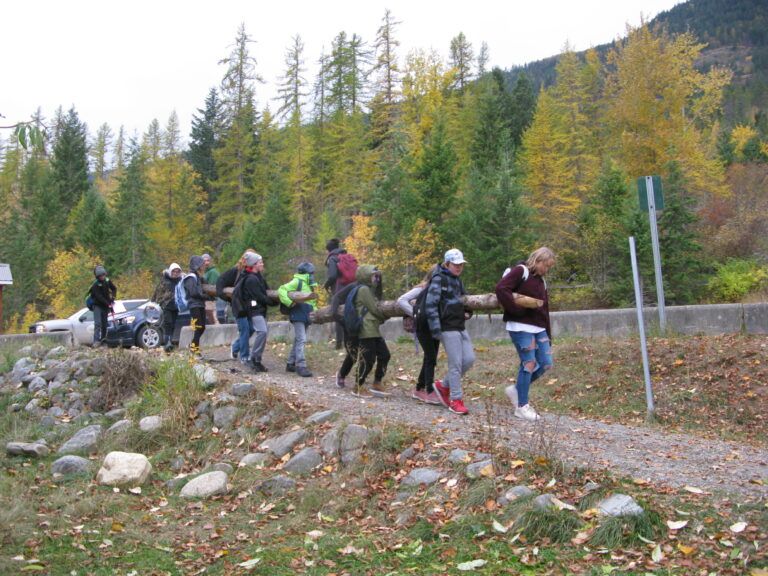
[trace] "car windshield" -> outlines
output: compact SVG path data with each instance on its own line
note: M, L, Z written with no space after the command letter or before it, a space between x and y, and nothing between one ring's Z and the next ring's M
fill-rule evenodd
M134 299L132 300L117 300L114 304L114 314L120 314L128 311L133 310L149 301L145 299ZM83 308L68 318L81 322L93 322L94 318L93 311Z

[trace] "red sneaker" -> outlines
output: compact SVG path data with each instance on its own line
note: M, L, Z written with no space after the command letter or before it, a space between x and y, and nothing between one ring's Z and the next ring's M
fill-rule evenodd
M435 405L442 405L442 401L441 401L439 396L433 389L433 391L427 394L424 401L428 404Z
M449 407L449 411L461 415L467 415L469 412L461 399L460 399L450 401Z
M422 402L426 402L426 397L427 395L425 390L418 390L414 389L412 393L412 398L422 401Z
M434 385L435 392L437 393L438 398L443 405L448 408L450 404L450 391L449 387L444 386L441 380L435 380Z

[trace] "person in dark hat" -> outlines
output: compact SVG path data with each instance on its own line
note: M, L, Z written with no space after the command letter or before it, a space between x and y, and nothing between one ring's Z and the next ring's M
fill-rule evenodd
M205 260L200 256L195 255L191 257L189 266L190 272L183 280L183 285L186 295L189 310L191 318L191 326L194 331L192 342L190 345L190 351L194 354L199 354L199 345L200 339L206 328L206 321L205 304L210 298L206 296L202 289L203 280L203 276L205 269Z
M107 332L108 314L113 308L117 293L117 288L107 276L107 272L103 265L97 265L94 269L94 273L95 279L90 288L89 295L93 302L94 324L93 346L98 347L106 340Z

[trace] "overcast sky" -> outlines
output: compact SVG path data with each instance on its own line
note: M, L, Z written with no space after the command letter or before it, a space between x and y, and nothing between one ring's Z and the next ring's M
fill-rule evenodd
M173 109L178 113L183 137L188 137L192 115L202 106L210 87L218 87L225 68L217 62L229 54L239 25L244 22L248 34L256 41L251 50L265 84L257 86L257 107L277 110L275 85L285 69L284 56L293 36L300 35L305 45L306 79L314 84L317 59L340 31L356 33L371 45L387 7L399 24L396 30L400 63L412 48L433 49L446 59L451 39L462 31L477 53L483 41L489 45L490 66L509 68L559 53L566 42L579 51L622 37L627 23L636 25L677 4L681 0L541 0L537 1L371 0L284 1L228 0L136 0L121 2L110 0L9 0L3 3L0 31L0 115L0 126L27 119L39 106L48 119L60 105L65 111L74 106L92 134L105 121L115 131L124 124L127 135L144 132L154 117L164 126ZM0 136L7 139L7 129Z

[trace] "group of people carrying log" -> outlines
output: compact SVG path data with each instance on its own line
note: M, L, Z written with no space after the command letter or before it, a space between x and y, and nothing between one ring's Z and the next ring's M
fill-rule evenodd
M384 381L391 355L379 327L391 316L404 315L404 327L413 334L422 351L422 365L411 397L425 403L444 406L453 413L463 415L470 413L463 400L462 378L473 365L476 357L466 325L474 312L467 303L467 293L460 277L467 262L459 248L446 251L442 262L428 271L421 282L398 298L399 314L382 302L382 274L373 264L358 264L341 246L337 238L327 242L326 279L324 286L331 296L328 318L335 322L335 342L347 352L335 376L336 387L346 388L353 368L357 365L350 388L352 394L361 398L390 396ZM307 331L317 310L318 287L312 262L300 263L291 279L272 292L264 276L264 258L251 248L243 253L236 266L216 276L216 293L205 290L206 270L211 257L191 256L187 275L176 262L167 268L153 298L162 308L166 352L172 349L171 336L178 313L190 312L193 336L189 351L199 355L199 341L206 328L206 302L229 299L239 335L231 344L231 356L256 372L268 372L262 361L268 334L267 309L277 305L293 326L293 339L285 370L303 377L312 377L305 355ZM530 385L553 366L548 292L544 277L555 263L555 254L546 246L531 252L528 258L507 268L496 286L496 306L503 309L505 326L520 358L516 383L504 390L515 408L515 417L535 421L540 417L529 402ZM435 379L439 349L442 345L447 361L445 377ZM374 377L369 387L366 382L372 372Z

